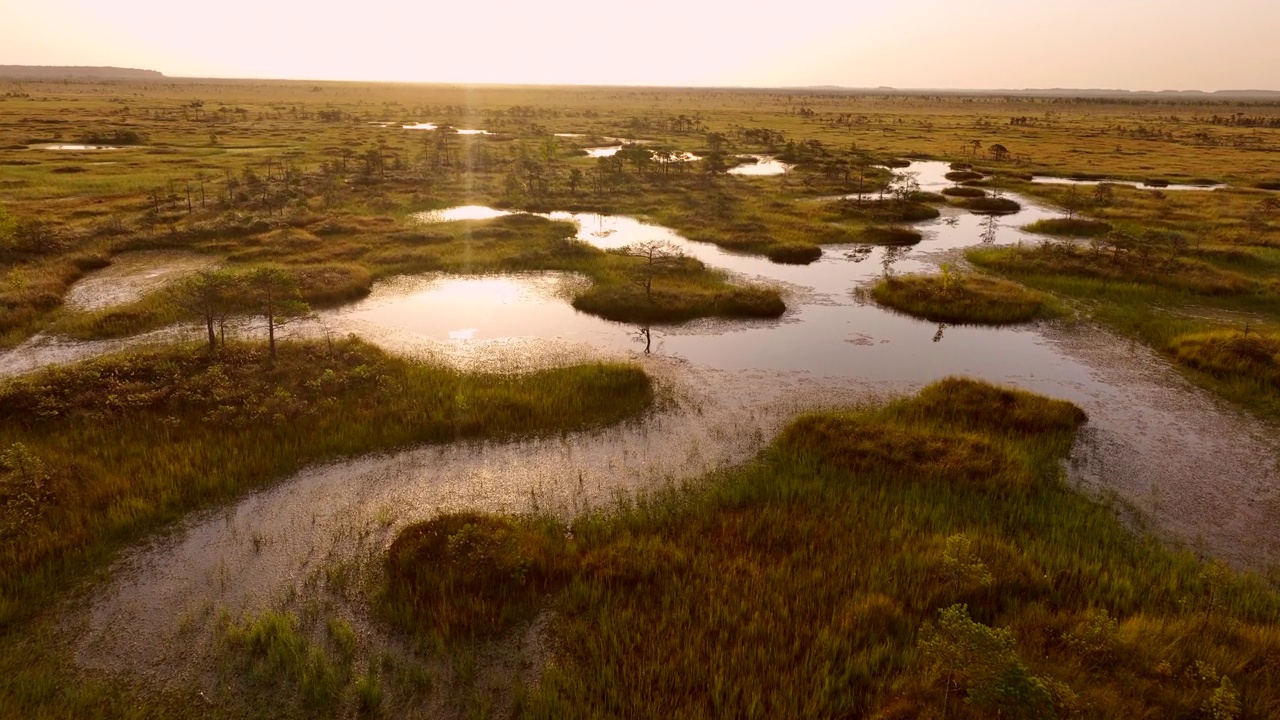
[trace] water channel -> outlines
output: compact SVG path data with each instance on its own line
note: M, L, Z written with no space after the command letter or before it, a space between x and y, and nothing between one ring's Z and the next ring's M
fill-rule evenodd
M553 213L549 217L575 222L580 240L608 249L643 240L670 240L688 254L741 280L779 286L790 309L776 320L708 321L647 328L607 321L572 310L567 299L588 280L556 272L475 277L426 275L380 281L368 298L326 314L325 322L395 351L476 368L526 369L595 358L620 358L642 363L662 389L662 405L639 420L606 430L506 443L469 443L418 448L314 467L218 509L198 514L174 530L127 551L69 626L77 636L77 659L89 668L130 670L161 680L175 680L191 665L189 635L207 629L218 611L257 612L322 587L327 567L377 557L399 528L447 509L474 508L496 511L550 510L568 519L590 507L606 507L618 497L665 487L751 458L797 411L878 400L952 374L978 377L1074 401L1091 416L1067 465L1067 480L1170 541L1254 569L1272 569L1280 557L1280 540L1273 531L1280 516L1280 452L1273 430L1193 386L1154 352L1093 326L1056 321L1002 329L928 324L866 302L856 290L886 272L925 271L980 240L982 217L946 207L941 218L917 225L926 239L906 251L858 245L826 246L821 260L806 266L782 265L685 239L670 229L623 216ZM45 338L0 356L0 373L24 371L67 356L69 344ZM1000 218L996 244L1040 241L1019 226L1058 214L1028 198L1011 195L1023 210ZM466 206L422 215L423 224L495 217L508 211ZM909 169L924 191L948 187L944 163L916 162ZM41 343L60 350L41 360Z

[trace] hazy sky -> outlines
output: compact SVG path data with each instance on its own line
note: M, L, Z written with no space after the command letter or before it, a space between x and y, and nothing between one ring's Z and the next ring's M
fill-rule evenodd
M750 1L652 0L634 6L605 0L455 1L282 2L278 0L0 0L0 64L111 65L153 69L175 76L252 77L467 82L693 85L832 85L955 88L1092 87L1138 89L1280 89L1280 0L861 0L795 0L765 4Z

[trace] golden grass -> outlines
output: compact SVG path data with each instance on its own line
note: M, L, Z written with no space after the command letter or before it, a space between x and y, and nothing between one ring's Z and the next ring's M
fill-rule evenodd
M904 313L936 322L997 325L1021 323L1059 313L1058 305L1048 296L1009 281L973 274L955 275L949 272L943 275L911 275L883 278L871 288L871 295L877 302Z

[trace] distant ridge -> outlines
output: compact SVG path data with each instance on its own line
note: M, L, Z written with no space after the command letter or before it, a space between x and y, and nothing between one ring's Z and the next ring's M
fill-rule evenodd
M16 65L0 65L0 78L34 80L69 79L160 79L165 77L162 73L152 70L110 67L76 66L38 66Z

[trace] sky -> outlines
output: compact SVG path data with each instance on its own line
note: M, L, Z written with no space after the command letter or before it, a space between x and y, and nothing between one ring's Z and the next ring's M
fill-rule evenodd
M977 0L790 0L786 2L650 0L632 5L603 0L443 1L284 2L280 0L219 0L201 3L165 0L0 0L0 64L105 65L154 69L171 76L232 77L480 83L717 86L812 86L927 88L1097 88L1141 90L1188 89L1280 89L1280 3L1275 0Z

